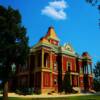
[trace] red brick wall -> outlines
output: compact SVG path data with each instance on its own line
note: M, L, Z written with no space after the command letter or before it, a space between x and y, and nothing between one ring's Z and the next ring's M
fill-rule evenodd
M50 72L43 72L43 87L50 87Z
M84 86L83 81L83 77L82 75L79 79L79 84L82 89Z
M54 72L54 65L57 61L57 55L56 54L52 54L52 58L53 70Z
M75 66L76 63L75 58L72 58L67 56L63 56L63 71L66 72L67 68L66 70L67 66L67 62L70 62L71 63L71 67L72 67L71 71L75 71L76 64Z
M75 75L72 82L74 83L71 83L75 86L77 86L78 82L78 77L76 76Z
M79 68L82 67L82 61L78 61L78 64Z
M82 61L78 61L79 73L80 71L81 69L82 71Z
M91 88L92 90L93 86L93 77L89 77L89 88Z
M64 55L62 59L63 59L63 64L62 68L63 66L63 70L65 73L67 69L66 68L67 64L66 66L67 62L66 64L67 60L67 59Z

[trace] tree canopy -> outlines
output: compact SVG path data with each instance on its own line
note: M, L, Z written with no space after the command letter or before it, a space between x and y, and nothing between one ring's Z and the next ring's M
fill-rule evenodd
M7 90L7 85L5 85L9 79L13 74L12 73L12 64L15 64L17 68L18 64L22 65L25 64L28 54L29 50L28 42L28 38L26 33L26 29L21 23L21 16L18 10L16 10L10 7L6 8L2 6L0 6L0 81L1 79L4 84L4 88L5 87L4 91ZM8 98L4 99L5 100Z
M98 10L100 14L100 0L85 0L85 1L98 9ZM99 24L98 22L100 28L100 17L99 19Z
M26 60L29 49L28 44L28 37L26 35L26 29L25 27L21 25L21 16L18 10L15 10L10 7L6 8L5 8L2 6L0 6L0 64L4 69L8 69L5 71L9 72L11 68L10 67L12 63L15 63L16 65L19 64L24 64Z
M94 71L94 76L95 74L94 79L94 88L96 91L100 91L100 61L98 61L95 66Z

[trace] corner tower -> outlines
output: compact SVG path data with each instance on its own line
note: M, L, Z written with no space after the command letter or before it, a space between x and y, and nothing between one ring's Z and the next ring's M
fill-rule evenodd
M84 90L87 91L89 90L90 92L93 88L93 85L92 87L93 81L92 68L92 62L91 58L88 53L89 52L84 52L82 55L82 61L83 67L84 81Z

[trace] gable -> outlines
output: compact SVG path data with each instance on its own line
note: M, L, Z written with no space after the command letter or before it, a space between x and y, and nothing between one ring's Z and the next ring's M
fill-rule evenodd
M66 53L75 54L75 52L71 45L72 44L66 43L65 43L63 47L62 45L62 51L64 51Z
M73 51L72 47L68 44L67 43L64 47L64 49L68 51L73 52Z

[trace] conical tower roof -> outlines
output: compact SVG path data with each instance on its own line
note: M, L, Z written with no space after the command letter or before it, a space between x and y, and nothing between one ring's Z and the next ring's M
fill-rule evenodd
M59 41L59 39L56 34L54 30L54 27L50 26L52 27L49 27L48 31L45 37L45 38L49 39L53 39Z
M48 40L44 37L40 39L39 43L41 43L50 44Z

